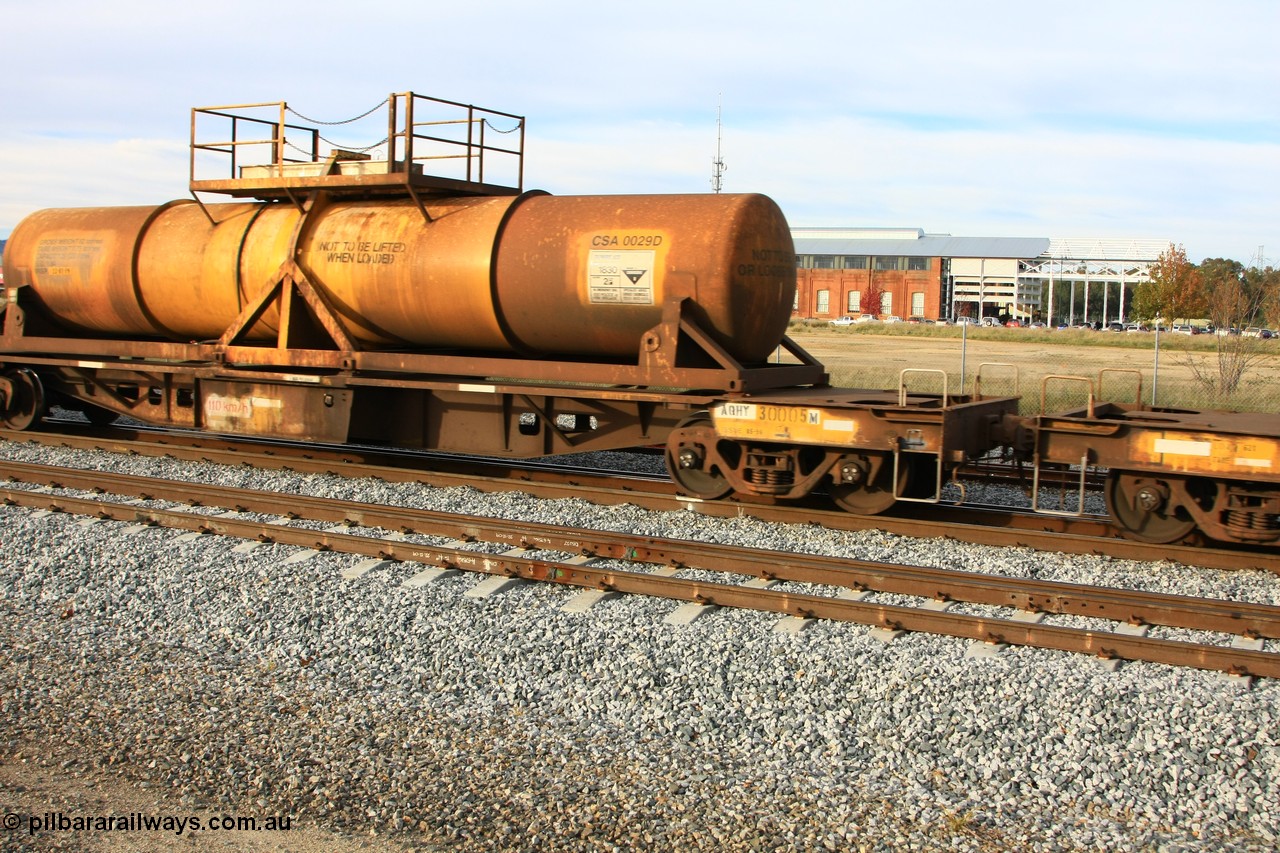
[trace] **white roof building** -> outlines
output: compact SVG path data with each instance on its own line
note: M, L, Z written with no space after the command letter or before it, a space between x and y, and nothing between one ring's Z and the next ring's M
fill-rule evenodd
M1134 285L1148 281L1150 266L1168 246L1168 241L1128 239L1009 237L956 237L949 234L930 234L919 228L873 228L809 227L791 229L798 256L882 256L935 257L943 259L944 297L954 317L958 303L974 303L980 317L1004 312L1024 319L1040 313L1050 324L1060 319L1076 322L1076 288L1082 285L1084 294L1082 321L1123 319ZM1090 287L1103 285L1103 318L1088 317ZM1054 305L1056 284L1068 283L1071 295L1068 305ZM1113 291L1118 291L1116 305L1110 304Z

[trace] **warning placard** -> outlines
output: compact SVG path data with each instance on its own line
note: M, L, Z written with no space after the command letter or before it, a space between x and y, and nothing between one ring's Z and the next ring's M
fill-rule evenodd
M651 250L590 250L588 258L587 281L589 302L593 304L615 304L654 305L654 276L655 252Z

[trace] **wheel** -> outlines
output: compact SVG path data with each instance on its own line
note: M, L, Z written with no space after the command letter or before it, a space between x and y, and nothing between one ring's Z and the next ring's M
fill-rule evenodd
M836 505L849 512L862 515L877 515L890 509L896 502L893 480L893 459L887 455L876 457L880 464L870 483L866 479L874 461L863 456L856 460L849 459L842 465L855 465L861 471L862 479L852 483L844 482L834 484L827 489ZM905 464L899 467L897 493L905 496L912 476L912 466Z
M1181 518L1169 511L1170 497L1168 486L1157 480L1114 471L1108 475L1105 492L1107 508L1112 517L1133 539L1158 544L1170 543L1181 539L1196 528L1195 521Z
M715 439L713 426L708 416L700 415L686 419L679 424L668 441L665 452L667 468L671 476L681 491L705 500L715 500L724 497L733 491L726 477L707 469L707 444L713 443Z
M732 492L732 487L725 478L717 474L694 470L673 467L668 459L668 466L673 479L681 490L693 496L706 500L716 500L724 497Z
M10 429L25 430L42 418L46 409L46 395L42 384L37 374L26 368L18 368L4 374L11 390L5 409L0 414L0 421Z

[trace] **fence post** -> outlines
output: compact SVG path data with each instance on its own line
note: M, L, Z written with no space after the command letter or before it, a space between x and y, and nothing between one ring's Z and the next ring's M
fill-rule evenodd
M1151 406L1154 410L1157 404L1158 373L1159 367L1159 353L1160 331L1160 325L1157 324L1155 330L1154 363L1153 372Z

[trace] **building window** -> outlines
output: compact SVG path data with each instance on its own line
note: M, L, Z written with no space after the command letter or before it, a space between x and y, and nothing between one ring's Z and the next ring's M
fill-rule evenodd
M899 257L876 257L874 263L874 270L889 271L897 270L901 268Z
M851 314L861 313L861 304L860 291L849 291L847 295L847 312Z
M793 296L793 303L792 310L796 312L799 308L799 291L797 290Z
M843 256L843 268L847 270L864 270L868 268L868 256Z
M829 313L829 290L818 290L816 293L816 313L821 314Z
M907 269L911 271L924 271L929 269L929 259L924 257L908 257Z
M814 257L814 269L835 269L835 257L827 255L819 255Z
M925 294L922 292L913 292L911 295L911 316L920 317L924 316L924 302Z
M891 315L893 311L892 306L892 300L893 294L889 291L884 291L881 296L881 306L880 313L884 315Z

